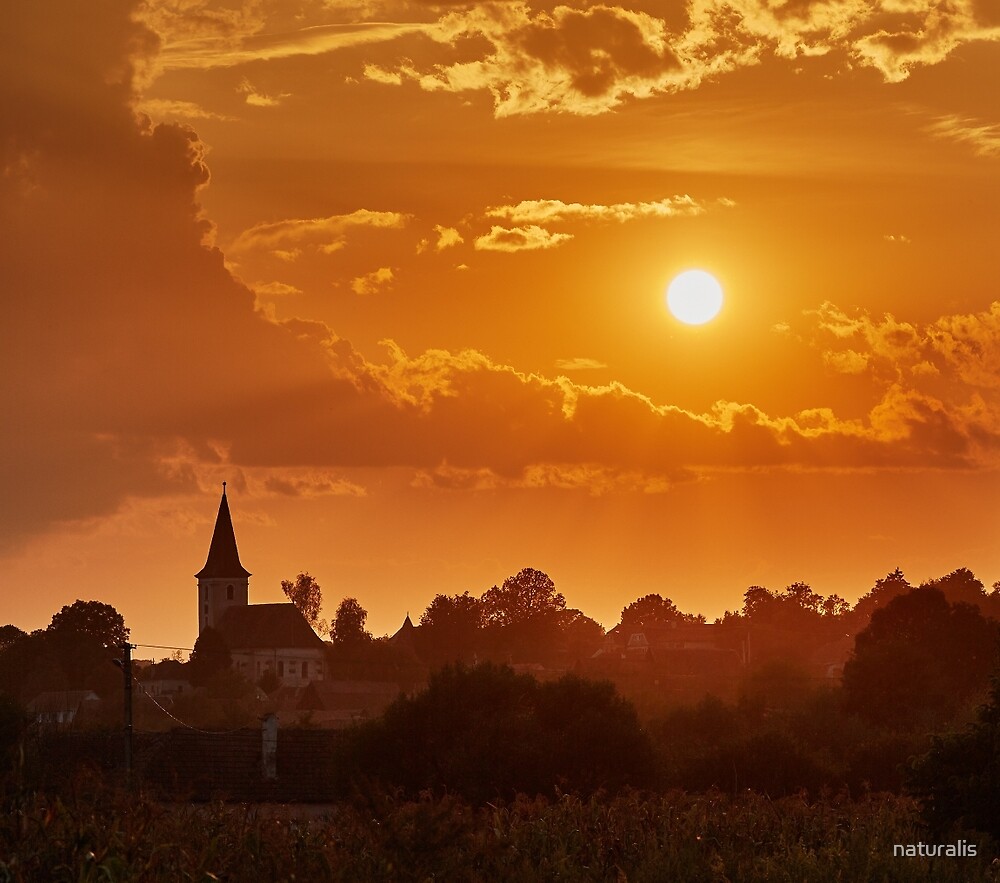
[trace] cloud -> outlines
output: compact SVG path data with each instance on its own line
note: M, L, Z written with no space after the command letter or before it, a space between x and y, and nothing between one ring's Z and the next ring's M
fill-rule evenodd
M434 229L438 235L438 239L435 245L436 251L441 251L447 248L457 246L465 241L457 229L439 225L435 225Z
M253 286L254 290L258 293L273 297L282 297L292 295L302 294L302 291L294 286L278 281L273 281L266 283L259 283Z
M237 87L237 92L245 96L245 101L248 105L256 107L273 107L278 105L286 98L290 97L290 93L282 93L276 96L268 95L257 90L249 80L245 76Z
M584 492L591 496L598 497L613 493L666 493L679 483L694 480L694 474L679 474L674 476L650 475L636 471L619 471L596 464L570 464L548 463L528 465L515 476L501 475L489 468L460 468L443 463L433 469L417 470L411 485L421 489L452 491L495 491L499 489L553 489Z
M562 371L596 370L608 368L607 365L595 359L579 357L581 358L564 359L556 360L555 365L556 369Z
M474 242L474 249L486 251L513 252L554 248L574 238L572 234L560 233L552 233L537 225L509 228L493 225L489 233L476 238Z
M0 542L7 548L61 523L101 518L136 500L192 492L208 469L239 471L272 493L357 492L343 473L352 468L402 467L440 482L447 463L454 483L502 482L594 493L656 488L713 470L972 467L995 464L999 438L1000 303L978 313L943 317L926 325L842 310L828 303L805 318L815 345L833 367L868 360L858 379L873 383L870 406L848 417L823 407L776 415L751 402L720 401L701 410L686 410L615 382L591 385L524 371L475 350L428 350L411 356L390 341L381 360L366 358L325 324L302 318L277 320L257 308L254 292L231 275L197 199L209 179L204 146L187 126L138 119L133 111L135 74L155 52L155 37L134 19L136 6L124 0L88 6L69 0L26 5L0 34L0 149L0 262L12 306L0 328L0 392L7 432L0 434ZM407 222L402 213L362 209L349 214L259 223L240 233L230 251L298 252L339 247L358 229L397 229ZM555 11L539 28L567 28L529 45L556 65L584 68L567 34L594 36L594 8L579 21ZM559 246L573 237L528 223L510 228L496 226L473 246L511 251ZM625 44L660 33L646 19L610 14ZM593 207L549 203L557 218L583 218ZM522 16L521 4L475 14ZM630 74L619 58L613 72ZM583 80L571 88L586 96Z
M896 244L904 245L908 245L912 244L912 240L907 236L900 234L887 234L882 237L884 241Z
M970 147L974 154L984 157L1000 157L1000 124L985 124L977 120L953 115L944 115L936 118L925 130L937 138L953 141Z
M257 32L251 28L242 33L235 31L221 35L205 35L165 42L159 62L160 68L165 71L190 68L203 69L238 66L255 62L276 60L300 56L313 56L366 45L390 41L412 34L436 35L435 26L419 23L358 22L347 24L318 25L299 29L291 32L271 34Z
M229 246L229 253L238 254L254 251L268 251L286 260L294 260L301 252L298 246L310 245L325 253L331 253L343 247L350 231L357 228L396 229L404 227L408 217L402 213L359 209L349 214L307 219L289 219L273 222L261 222L241 232Z
M365 487L335 474L325 474L321 472L304 472L300 470L266 470L262 482L263 489L267 492L279 495L303 498L311 498L323 496L345 496L364 497L368 495ZM262 478L258 475L254 475L258 479Z
M413 81L423 90L455 92L486 91L492 96L496 117L552 112L591 115L609 112L627 100L697 88L703 83L733 71L763 63L770 56L786 60L833 56L843 71L859 64L877 69L888 83L902 82L915 67L940 64L958 48L972 42L1000 40L1000 27L986 0L962 0L947 5L931 0L800 0L776 4L767 0L692 0L686 5L687 21L669 28L660 4L636 4L626 8L598 3L583 10L562 4L547 11L534 11L527 2L477 4L445 14L425 35L442 46L441 62L418 65L407 59L394 67L368 66L365 77L391 86ZM445 47L468 46L477 38L483 47L476 57L456 62L448 58Z
M869 356L850 349L842 351L828 351L823 353L823 361L836 372L846 374L861 374L868 368Z
M135 105L137 110L159 120L170 119L195 120L205 119L223 121L234 121L234 117L210 111L193 102L178 100L144 98Z
M705 211L704 207L687 195L666 198L655 202L623 203L608 205L595 204L565 203L559 200L527 200L517 204L491 207L485 213L487 217L503 218L518 224L537 224L562 222L573 219L612 221L622 223L639 218L661 218L699 215Z
M386 287L394 278L394 274L392 269L387 267L382 267L362 276L354 278L351 283L352 290L357 294L362 295L371 295Z

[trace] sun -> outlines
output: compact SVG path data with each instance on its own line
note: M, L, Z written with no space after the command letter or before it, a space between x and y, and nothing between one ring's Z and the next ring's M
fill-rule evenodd
M723 293L721 285L714 276L703 270L693 269L682 272L671 281L667 290L667 305L672 315L685 324L701 325L715 318L721 309L723 302Z

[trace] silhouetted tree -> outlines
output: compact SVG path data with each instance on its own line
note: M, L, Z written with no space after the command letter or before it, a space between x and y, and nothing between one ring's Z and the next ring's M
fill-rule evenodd
M11 624L0 626L0 653L14 643L27 637L27 633Z
M872 589L860 598L854 608L853 617L859 629L867 623L876 609L886 606L894 598L908 593L914 588L906 579L902 571L898 567L883 578L877 579Z
M705 623L705 616L684 613L677 608L673 601L658 594L648 594L631 603L622 610L621 617L621 625L628 628L634 627Z
M938 589L920 588L895 598L885 607L875 611L867 628L856 636L854 656L846 663L843 680L846 707L869 720L889 727L905 728L921 725L939 726L950 718L985 687L995 662L998 632L997 626L969 604L950 604Z
M364 629L368 613L355 598L344 598L338 606L330 630L331 639L336 644L346 645L372 641L372 635Z
M437 594L420 618L420 628L416 635L419 655L433 666L449 662L467 662L472 660L481 642L482 604L479 599L466 592L461 595L450 596Z
M562 645L567 658L567 662L571 664L575 661L591 657L604 643L605 633L603 626L577 609L566 609L559 614L559 627L562 637Z
M232 667L232 660L230 650L222 634L213 627L209 626L204 628L195 643L189 663L190 671L190 681L197 686L204 685L220 672L226 671Z
M966 603L976 607L985 613L988 599L982 582L968 568L959 568L942 577L925 583L920 587L934 588L940 590L950 603Z
M988 700L978 711L977 719L962 732L933 738L930 750L913 764L906 782L908 790L921 800L923 816L934 831L944 833L956 824L992 835L994 839L1000 839L1000 679L994 677Z
M563 594L556 592L554 583L546 573L530 568L525 568L515 575L507 578L500 587L494 586L482 595L483 617L485 624L502 627L520 624L536 616L562 611L566 606Z
M120 686L121 677L111 665L112 660L120 655L122 644L128 640L129 632L120 613L112 606L102 602L77 600L71 605L65 606L53 616L50 624L45 631L46 638L45 649L57 659L70 689L92 689L105 696Z
M308 572L300 572L294 581L286 580L281 580L281 588L286 596L297 607L311 627L321 634L325 634L329 631L328 624L319 616L322 605L322 593L320 585Z
M59 638L69 635L80 635L93 639L105 647L118 648L128 640L129 630L125 625L123 616L112 606L101 602L76 600L72 605L65 606L54 615L47 629L49 633Z
M425 789L452 791L476 803L520 793L552 794L556 786L567 791L591 792L597 789L650 784L653 768L652 749L631 705L617 695L610 684L589 682L570 677L544 685L504 667L482 665L471 669L446 667L431 676L427 689L413 697L399 697L380 719L363 726L349 736L341 769L357 769L362 775L414 795Z

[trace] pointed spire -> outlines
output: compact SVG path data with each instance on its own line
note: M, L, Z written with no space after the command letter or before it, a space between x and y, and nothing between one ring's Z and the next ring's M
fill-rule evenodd
M226 493L226 483L223 481L223 491L206 564L194 577L199 578L245 578L251 575L240 562L233 526Z

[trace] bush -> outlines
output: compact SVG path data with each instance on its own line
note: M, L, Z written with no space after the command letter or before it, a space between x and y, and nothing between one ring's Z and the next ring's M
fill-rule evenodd
M433 675L425 691L412 698L400 697L388 708L382 718L357 728L346 741L341 763L347 779L364 776L413 796L425 789L451 791L477 803L518 794L553 794L556 788L583 793L649 783L654 771L652 749L632 706L616 694L612 686L569 677L542 686L528 675L517 675L508 668L484 665L473 668L448 667Z
M1000 678L994 677L989 701L980 708L977 719L962 732L933 738L930 750L915 762L907 778L907 788L921 801L924 817L933 830L942 831L956 825L990 834L1000 841Z

